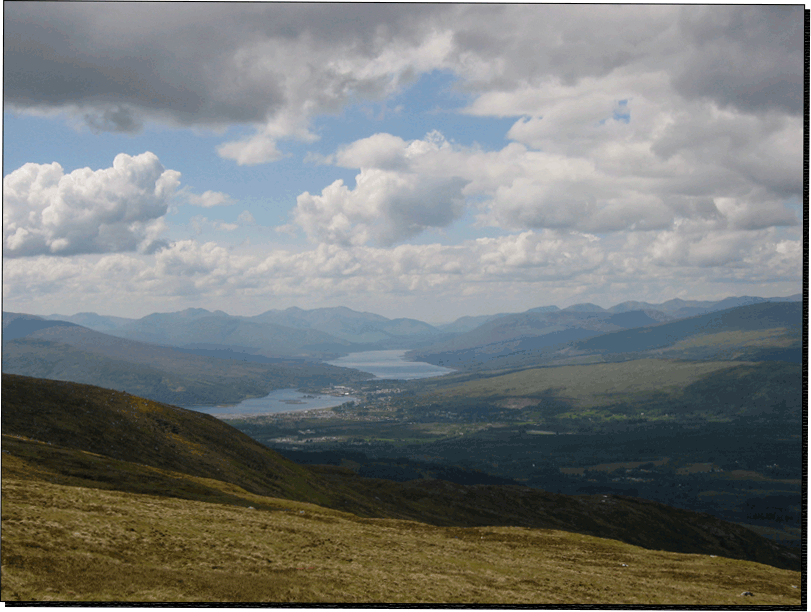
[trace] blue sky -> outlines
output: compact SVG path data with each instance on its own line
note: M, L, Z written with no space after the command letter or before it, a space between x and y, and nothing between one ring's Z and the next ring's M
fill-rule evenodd
M5 6L3 308L37 314L89 312L133 317L196 306L250 316L272 308L337 306L439 322L463 316L587 302L608 306L627 300L710 299L736 295L785 296L802 290L802 7L716 6L385 5L21 3Z

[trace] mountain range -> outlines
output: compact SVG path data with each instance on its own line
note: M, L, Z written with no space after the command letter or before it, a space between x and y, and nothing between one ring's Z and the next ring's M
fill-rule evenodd
M86 313L71 315L50 315L42 319L71 322L104 333L132 340L201 351L227 350L269 357L305 356L315 358L327 358L363 350L412 349L433 352L464 349L522 337L531 338L568 330L580 330L567 339L658 323L734 307L765 302L801 301L801 294L787 297L766 298L752 297L732 297L717 301L688 301L676 299L660 304L625 302L607 309L591 304L576 304L563 309L553 306L537 307L522 313L504 313L474 317L463 317L451 323L434 326L418 320L405 318L390 319L376 314L340 307L305 310L294 307L283 310L271 310L255 316L233 316L219 310L212 312L199 307L172 313L153 313L137 320Z
M799 295L788 298L732 298L710 303L673 300L660 305L627 302L606 310L588 303L561 309L549 305L521 313L494 315L469 331L461 331L477 321L466 317L441 329L413 319L392 319L342 308L273 310L250 318L197 308L174 313L157 313L135 320L84 313L65 317L3 312L3 372L108 386L162 401L185 405L234 403L282 388L320 388L369 378L368 374L327 365L323 361L352 352L385 348L411 349L408 358L459 369L494 369L626 359L631 352L637 357L705 358L714 351L755 359L799 360L800 350L799 327L801 318ZM673 317L700 308L705 314L679 319ZM707 333L717 332L710 342Z
M799 363L801 359L802 304L798 302L757 302L673 320L659 311L639 310L611 314L607 312L574 312L560 311L538 315L526 313L499 318L445 342L409 352L409 358L449 367L468 369L494 369L544 364L553 365L658 357L701 359L707 358L792 361Z

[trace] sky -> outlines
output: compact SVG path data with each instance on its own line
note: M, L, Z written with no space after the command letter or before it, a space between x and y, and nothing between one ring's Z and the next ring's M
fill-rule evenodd
M13 3L4 3L3 158L3 310L45 315L84 312L130 317L197 307L248 316L274 309L342 306L388 316L443 322L466 316L590 302L606 307L629 300L718 299L733 295L786 296L802 291L803 6L210 3Z

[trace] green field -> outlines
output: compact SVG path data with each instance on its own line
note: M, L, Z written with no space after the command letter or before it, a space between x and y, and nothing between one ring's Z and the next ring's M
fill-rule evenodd
M713 362L688 362L660 359L640 359L626 362L538 368L446 386L435 391L434 395L439 398L459 397L470 398L536 398L553 393L559 398L572 401L578 407L587 408L607 406L622 402L641 401L676 392L712 374L738 366L738 362L721 361Z

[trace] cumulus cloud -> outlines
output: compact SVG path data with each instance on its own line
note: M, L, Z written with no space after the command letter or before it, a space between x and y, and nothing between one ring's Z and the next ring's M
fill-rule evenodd
M718 230L699 222L685 220L677 224L673 230L657 234L645 247L645 254L640 257L637 267L661 270L665 277L676 278L686 270L704 271L696 274L699 278L704 275L718 278L720 282L727 282L732 278L754 284L784 279L795 278L798 285L801 277L801 240L786 240L777 229L771 228L754 231L736 230Z
M378 134L354 143L334 155L335 163L344 166L361 168L353 190L338 179L317 195L306 192L298 196L292 219L312 240L344 245L374 244L388 246L417 235L427 229L446 227L460 216L464 209L464 189L469 181L454 174L440 171L426 172L424 166L442 150L450 150L450 146L439 133L433 132L424 139L408 142L388 134Z
M497 6L477 7L455 13L455 51L460 72L469 82L470 89L481 93L519 90L526 85L536 86L544 82L558 82L570 88L582 80L602 80L621 73L662 74L675 88L676 95L687 100L706 100L746 112L780 111L800 115L802 111L802 7L748 6L577 6L555 5L518 7L512 10Z
M784 203L800 197L802 187L801 118L777 111L758 116L732 108L721 108L712 100L681 101L661 73L631 78L623 74L598 81L586 78L571 86L558 82L536 87L525 85L512 92L492 92L481 96L467 109L471 114L502 115L510 108L520 109L528 115L517 120L507 135L526 148L522 151L514 145L509 155L514 159L513 170L502 173L486 211L479 217L483 223L513 229L532 227L567 227L594 232L665 229L684 214L709 214L726 218L729 227L756 229L769 226L791 225L800 222ZM702 203L734 201L735 205L705 207ZM508 148L491 157L507 157Z
M390 172L378 169L364 169L356 178L356 188L350 191L339 179L323 190L321 195L312 195L307 192L298 196L296 209L293 214L294 221L314 240L344 245L373 243L387 246L414 236L431 227L445 227L461 214L463 200L461 193L466 181L457 177L439 178Z
M59 163L43 164L28 163L4 177L3 250L5 256L13 257L40 255L67 255L131 251L153 251L163 243L159 236L167 229L164 219L169 203L179 184L180 172L165 169L153 153L147 152L136 156L117 154L111 168L94 171L89 168L78 169L66 175Z
M467 208L473 209L479 224L514 231L530 229L555 229L594 233L669 230L678 219L694 217L714 219L713 230L748 229L796 225L800 221L786 203L799 197L801 170L795 119L780 115L763 122L752 117L731 117L729 111L706 108L707 103L696 103L695 114L676 114L640 98L628 103L630 119L611 119L612 125L592 123L580 128L580 137L566 139L556 127L550 135L525 129L531 120L519 120L509 134L526 142L512 142L500 150L490 151L451 144L437 131L410 142L384 132L350 143L320 161L359 170L354 190L338 180L318 194L300 194L291 220L314 240L338 244L394 244L430 228L445 227L462 216ZM612 117L611 101L607 97L600 115ZM686 146L692 132L694 146ZM731 140L736 147L723 146ZM708 115L696 120L701 111Z

